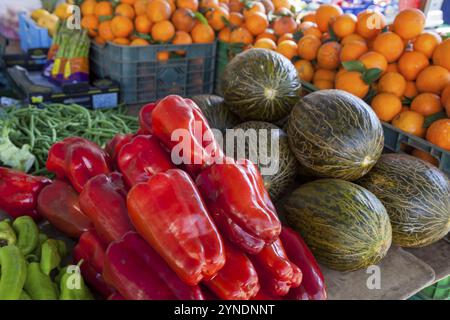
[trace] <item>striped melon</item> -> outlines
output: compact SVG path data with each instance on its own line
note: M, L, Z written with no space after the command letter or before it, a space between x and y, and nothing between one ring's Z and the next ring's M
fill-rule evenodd
M450 231L450 184L446 176L437 168L420 159L404 154L384 154L380 159L371 172L356 182L375 194L383 203L386 208L390 218L393 230L393 243L403 247L422 247L435 242L444 237Z
M301 90L301 85L295 68L289 60L276 52L264 49L251 49L241 53L234 57L226 67L222 76L222 89L224 98L227 106L243 120L256 120L272 122L280 120L289 115L292 108L299 99Z
M272 200L276 201L283 195L295 179L298 163L294 155L290 149L286 133L278 127L268 122L256 121L248 121L233 128L245 130L254 129L256 141L245 140L245 158L250 159L250 155L261 155L256 163L259 168L278 168L276 172L264 174L262 171L265 185ZM269 134L259 139L260 130L268 130ZM236 148L235 158L239 158L238 157Z
M321 90L309 94L301 99L293 109L288 122L287 131L291 148L302 166L303 171L317 177L342 179L352 181L361 177L371 169L380 156L383 149L384 141L383 129L376 115L364 101L350 94L340 90Z
M286 217L289 224L300 233L314 254L318 261L330 268L341 271L350 271L360 269L379 262L386 254L391 244L392 236L392 230L386 210L381 202L369 191L353 183L337 179L322 179L304 184L295 190L288 198L285 207L287 212Z

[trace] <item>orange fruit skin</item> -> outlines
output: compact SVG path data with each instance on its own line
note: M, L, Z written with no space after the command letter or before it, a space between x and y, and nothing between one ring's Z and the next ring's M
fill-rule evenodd
M373 42L372 47L373 50L384 55L388 62L389 63L395 62L402 54L404 50L404 45L402 39L396 34L392 32L385 32L378 35Z
M256 12L248 15L245 21L245 25L248 30L255 36L256 36L264 32L269 25L269 23L267 17L264 13L258 12Z
M277 52L283 55L290 60L295 56L297 55L297 43L291 40L285 40L278 44L278 45L276 49Z
M219 8L213 9L213 11L210 11L210 14L207 14L208 20L209 25L215 30L218 31L224 28L226 23L222 20L224 19L229 20L229 12L220 6Z
M94 39L95 42L100 45L104 45L106 43L105 39L104 39L100 36L96 36Z
M365 42L356 40L343 45L343 46L340 52L340 60L343 62L347 61L358 60L361 56L367 52L368 52L368 48Z
M98 35L98 31L97 31L99 23L97 16L93 15L85 15L81 20L81 27L88 30L88 34L92 37L96 37Z
M433 165L438 167L439 165L439 161L429 153L421 150L419 149L414 149L411 153L412 156L416 157L425 161Z
M340 43L334 42L327 42L320 47L317 54L317 63L320 68L328 69L332 70L338 68L340 64L340 59L339 59L341 47Z
M319 29L315 23L309 22L304 22L306 23L302 23L301 30L305 36L308 35L313 35L320 39L322 38L322 33Z
M188 33L184 31L176 31L175 35L172 41L173 44L176 45L185 45L192 44L192 39L189 33ZM184 55L186 51L182 50L178 50L174 52L179 55Z
M437 33L429 31L426 31L421 34L414 40L413 44L413 48L415 51L422 52L427 58L431 58L434 52L438 45L442 42L442 38Z
M450 119L450 99L447 99L444 105L446 112L447 115Z
M425 26L425 22L426 18L421 10L412 8L408 8L398 13L394 20L393 25L394 30L401 38L410 40L420 35L423 31Z
M302 15L301 22L311 22L316 23L315 13L313 12L309 12L311 13L308 13L303 16Z
M237 12L230 12L229 17L229 21L232 26L237 27L243 25L244 21L244 17L241 13Z
M441 119L432 123L428 130L426 135L426 139L430 142L445 150L450 151L450 119Z
M120 38L116 38L113 40L113 44L114 43L118 45L128 46L130 43L130 42L128 38L118 37Z
M420 72L424 69L429 65L429 61L427 57L423 53L415 51L406 51L400 58L398 62L398 68L400 73L404 76L406 80L411 81L415 80Z
M148 5L149 0L136 0L134 4L134 8L136 15L137 16L141 15L145 15L146 13L147 7L147 3Z
M388 68L387 66L386 72L394 72L399 73L398 66L398 64L394 62L395 63L392 63L388 64Z
M243 13L244 17L246 17L250 14L256 12L266 13L265 8L263 4L259 2L253 2L251 7L249 8L244 8Z
M276 11L280 10L281 9L285 8L289 9L291 5L290 1L288 0L272 0L273 5Z
M80 8L81 10L82 16L93 15L95 14L95 10L96 2L95 0L87 0L82 3Z
M113 9L111 3L107 1L101 1L96 3L94 11L97 17L104 16L109 16L113 14Z
M336 72L331 70L323 69L316 69L316 70L313 77L313 81L320 80L324 80L329 81L333 83L335 82Z
M270 39L275 42L276 42L277 38L272 29L266 29L265 31L256 37L256 40L263 39L261 38L266 38Z
M276 50L277 46L275 42L271 39L267 38L263 38L258 40L257 40L254 45L254 48L260 48L272 50Z
M357 21L356 17L352 14L344 14L335 18L335 20L333 23L333 30L336 35L340 38L343 38L354 33L356 29L356 21Z
M378 84L377 89L378 87L378 92L383 93L390 93L395 95L399 97L403 96L406 88L406 81L402 75L398 73L394 72L387 72L380 78Z
M172 39L175 34L175 28L172 23L166 20L164 20L153 24L152 28L151 33L152 38L156 41L163 42L163 43L167 42Z
M360 12L357 17L356 32L361 36L366 39L372 39L376 37L386 25L386 20L383 14L376 11L365 10L367 11Z
M146 13L149 19L154 23L163 21L169 19L171 15L171 8L168 2L163 0L154 0L150 1L147 7Z
M318 79L313 82L313 84L316 88L320 90L333 89L334 87L334 86L333 82L326 80L322 79Z
M135 30L140 33L147 34L149 34L151 30L152 24L152 23L149 18L145 15L139 15L141 16L137 16L134 22L135 26Z
M402 108L402 104L400 98L394 94L388 93L380 93L374 97L371 102L371 105L374 111L377 115L380 120L384 121L389 122L396 116L400 113Z
M112 33L111 22L112 21L108 20L100 23L98 28L99 34L99 36L105 40L106 42L114 40L114 34Z
M190 32L193 28L195 25L195 21L193 17L192 19L192 11L188 9L180 8L181 9L176 9L171 18L171 20L176 29L176 30Z
M133 40L132 40L130 44L130 46L142 46L149 45L149 42L146 40L141 38L137 38Z
M338 75L336 77L335 84L335 88L338 89L343 90L352 94L360 98L364 98L367 94L369 90L369 85L364 82L360 73L355 71L343 71Z
M219 32L217 36L218 40L222 41L223 42L230 42L231 30L231 29L227 27L225 28L224 28Z
M211 43L215 40L215 35L214 31L211 26L199 23L194 26L194 27L191 32L192 39L194 43ZM230 43L231 41L231 34L230 36Z
M300 58L310 61L314 60L316 57L319 49L321 45L321 41L317 38L316 37L311 35L308 35L303 37L299 40L297 44L298 50L298 54Z
M440 99L438 95L431 93L421 93L414 98L410 106L410 109L419 113L425 116L428 116L436 113L442 110Z
M443 89L450 83L450 72L446 69L440 66L433 65L427 67L421 71L417 77L416 82L416 87L419 92L429 92L433 93L440 94Z
M366 40L361 36L359 34L353 33L341 39L341 45L345 45L351 42L356 41L366 42Z
M376 68L380 69L384 72L386 71L388 63L387 62L386 58L381 54L377 52L373 51L369 51L361 56L359 59L364 65L367 69Z
M132 20L126 17L120 16L115 16L111 21L111 30L115 38L126 38L130 35L133 30L134 26Z
M314 69L310 61L306 60L299 60L294 63L294 65L298 73L299 78L304 81L309 82L313 79L314 71Z
M136 3L136 0L121 0L120 2L124 4L128 4L133 5Z
M241 12L244 6L244 4L239 0L230 0L229 5L230 12Z
M117 15L121 15L127 17L131 19L134 19L136 14L134 8L129 4L121 3L123 4L119 4L115 9L115 14Z
M277 18L273 23L273 29L276 35L281 36L286 33L295 33L297 30L297 24L293 18L289 16L284 16Z
M434 64L445 68L450 71L450 39L447 39L437 46L433 54L433 62Z
M325 32L328 31L329 25L333 20L335 18L343 14L342 10L339 6L330 4L323 4L316 10L315 17L316 22L321 32Z
M237 29L232 30L230 37L230 42L233 43L243 43L248 45L253 43L253 36L246 28L242 27L235 28Z
M449 84L442 90L441 95L441 104L445 106L450 97L450 84Z
M287 40L294 40L294 37L292 33L286 33L284 34L278 38L277 43L278 44L279 44L284 41Z
M161 51L157 53L157 60L160 61L165 61L169 60L170 56L170 52L166 51Z
M417 89L415 85L415 82L411 81L406 81L406 84L404 93L404 97L408 98L412 98L416 96L418 93Z
M199 7L199 5L198 0L176 0L176 7L178 8L182 8L189 9L193 11L197 11Z
M425 135L426 130L423 126L424 122L424 116L414 111L408 110L407 111L403 111L398 114L392 121L393 126L398 128L403 131L416 136L421 137Z

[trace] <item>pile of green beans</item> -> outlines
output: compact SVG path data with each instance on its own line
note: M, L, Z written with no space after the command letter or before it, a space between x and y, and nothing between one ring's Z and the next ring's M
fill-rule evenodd
M36 156L36 161L30 173L37 175L49 175L45 168L49 148L56 142L68 137L76 136L85 138L94 142L103 147L108 140L118 133L129 133L136 132L139 126L137 117L127 115L127 108L122 106L117 108L104 110L89 110L82 106L75 104L66 105L64 104L49 104L39 108L35 106L30 106L19 108L10 108L6 109L6 116L0 117L0 127L7 126L11 129L10 134L10 139L19 149L22 145L27 144L31 147L30 151Z

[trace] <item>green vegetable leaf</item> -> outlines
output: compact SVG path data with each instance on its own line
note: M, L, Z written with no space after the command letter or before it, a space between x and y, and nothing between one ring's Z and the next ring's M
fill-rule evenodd
M297 42L304 36L303 32L300 30L298 31L296 31L293 35L293 39Z
M205 25L208 25L208 22L206 18L203 14L199 12L195 12L194 14L195 18L196 19L201 23Z
M424 121L423 127L426 128L428 128L434 122L438 120L447 118L446 112L442 111L437 113L436 113L426 117Z
M0 162L4 165L20 171L28 172L33 165L35 161L35 157L30 151L30 146L26 144L22 145L20 149L12 143L9 137L10 130L6 123L3 127L2 134L0 137Z
M381 69L377 68L372 68L367 70L362 74L362 78L365 83L370 84L377 80L381 75L383 71Z
M328 27L329 39L327 39L327 42L338 41L338 38L333 29L331 24L330 23Z
M411 104L413 99L412 98L404 97L402 100L402 105L409 105Z
M354 61L348 61L342 62L343 67L348 71L356 71L362 73L366 72L366 69L363 63L357 60L352 60Z
M377 94L376 90L375 90L372 88L370 88L368 92L364 98L363 100L370 105L370 104L372 100L376 95Z
M319 89L312 84L308 82L301 80L300 81L301 83L303 88L307 91L310 92L318 91Z
M99 16L99 22L102 22L111 20L113 17L112 15L105 15L103 16Z

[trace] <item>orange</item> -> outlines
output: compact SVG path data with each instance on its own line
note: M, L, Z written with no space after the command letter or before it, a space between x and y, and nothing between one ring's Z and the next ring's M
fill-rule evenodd
M316 23L315 13L314 12L310 12L308 13L303 16L302 15L301 21L304 22L311 22Z
M104 45L106 43L105 39L101 38L103 37L98 36L97 35L94 39L95 42L100 45Z
M230 42L231 30L230 28L226 27L219 32L217 36L218 40L219 40L223 42Z
M336 35L340 38L343 38L354 33L356 29L356 18L357 17L352 14L343 14L345 15L337 16L333 24L333 30Z
M416 157L425 161L435 166L439 166L439 161L429 153L421 150L419 149L414 149L411 153L412 156Z
M137 16L144 15L146 14L147 6L149 0L136 0L134 4L134 9Z
M164 0L169 4L171 11L170 10L171 14L175 11L177 7L176 8L175 0Z
M316 22L321 32L327 32L330 24L334 19L343 14L342 10L339 6L330 4L323 4L316 10L315 17Z
M421 34L415 39L413 43L413 47L415 51L421 52L429 58L431 58L436 47L442 42L442 38L437 33L430 31L426 31Z
M95 14L97 17L104 16L111 16L113 13L113 8L110 2L108 1L100 1L102 2L97 2L95 6Z
M447 39L437 46L433 54L433 63L440 66L445 68L450 71L450 39Z
M265 8L265 12L273 12L275 11L275 7L272 1L273 0L260 0L262 4L263 4ZM283 0L285 1L287 0Z
M411 81L407 81L406 84L404 93L404 97L409 98L411 98L410 99L414 97L418 94L417 89L415 85L415 82Z
M171 20L176 29L176 30L190 32L195 25L195 20L193 17L193 13L191 10L182 8L180 9L176 9L171 18Z
M445 150L450 151L450 119L441 119L432 123L427 132L426 139L432 143Z
M373 51L369 51L361 56L359 59L364 65L367 69L376 68L380 69L384 72L387 68L387 63L388 65L386 58L381 54L377 52Z
M218 0L200 0L199 3L199 8L202 9L204 10L202 11L207 11L209 8L209 10L214 8L218 8L220 5Z
M404 45L402 39L396 34L392 32L383 32L378 35L373 42L372 46L373 50L384 55L388 62L389 63L395 62L402 54L404 50Z
M177 31L172 41L173 44L176 45L185 45L192 44L192 39L189 33L188 33L184 31ZM182 50L178 50L177 49L176 54L180 55L184 55L186 51Z
M326 80L320 79L313 81L313 84L316 88L320 90L333 89L334 87L334 86L333 82Z
M364 38L367 39L372 39L376 37L386 25L386 20L383 14L377 11L370 10L366 10L359 13L357 17L356 32Z
M289 40L294 40L294 37L292 33L286 33L284 34L278 38L277 43L278 44L282 42L282 41Z
M438 95L431 93L421 93L414 98L410 106L410 109L419 113L425 116L431 115L441 111L442 109L440 98Z
M344 62L345 61L350 61L359 59L364 53L368 52L368 48L365 42L356 40L348 43L344 45L343 46L340 53L340 60Z
M306 60L299 60L294 63L294 65L298 73L299 78L304 81L309 82L313 79L314 71L314 69L310 61Z
M402 108L402 104L400 98L394 94L388 93L379 93L371 100L371 105L374 111L377 115L380 120L390 122L394 117L400 113Z
M407 110L399 113L392 121L392 125L397 128L403 131L416 136L422 137L425 135L426 129L423 127L424 123L424 116L414 111Z
M276 35L281 36L286 33L295 33L297 30L297 24L293 17L289 16L283 16L275 19L273 23L273 29Z
M429 65L429 61L427 57L423 53L416 51L406 51L400 58L398 62L398 69L400 73L404 76L406 80L412 81L416 79L419 73Z
M139 15L141 16L137 16L134 22L135 26L135 30L140 33L146 34L150 33L152 25L152 23L149 18L145 15Z
M114 34L112 33L111 22L110 20L107 20L100 23L98 28L99 34L99 36L105 40L106 41L110 41L114 40Z
M394 72L399 73L398 66L398 64L396 63L392 63L388 64L388 66L386 70L386 72Z
M260 2L250 2L249 7L244 7L243 13L244 17L246 17L251 13L257 12L266 13L264 5Z
M176 7L178 8L182 8L189 9L195 12L196 11L198 10L199 5L198 0L176 0Z
M229 21L231 25L231 26L236 27L241 26L244 22L244 17L241 13L237 12L230 12L229 17Z
M92 37L94 37L98 35L98 28L99 22L97 16L93 15L85 15L81 20L81 27L88 30L88 34Z
M169 60L170 56L170 53L167 51L161 51L157 53L157 60L160 61L165 61Z
M412 39L420 35L423 31L425 26L425 22L426 18L423 12L418 9L413 8L409 8L403 10L397 14L393 23L394 32L404 39Z
M380 78L378 84L377 89L378 87L378 92L383 93L390 93L395 95L399 97L403 96L406 88L406 81L404 77L400 74L395 72L387 72Z
M277 46L275 42L272 40L267 38L263 38L258 40L257 40L254 45L254 48L262 48L272 50L276 50Z
M229 20L229 11L221 7L213 9L207 16L209 25L215 30L218 31L224 28L225 24L224 20Z
M136 16L134 8L129 4L121 3L123 4L119 4L115 9L115 14L127 17L134 20L135 14Z
M358 34L354 33L352 34L347 36L342 39L341 40L341 44L344 45L345 45L351 42L355 41L359 41L366 42L366 40L361 36Z
M277 52L283 55L290 60L295 56L297 55L297 43L296 45L295 41L289 40L285 40L278 44L278 45L276 49Z
M446 111L447 117L449 117L450 119L450 99L447 99L445 104L444 105Z
M93 15L95 14L96 1L94 0L85 0L81 5L81 10L82 16Z
M272 0L272 2L276 11L280 11L279 10L284 8L286 9L290 9L291 5L291 2L288 0Z
M449 84L442 90L441 95L441 104L445 106L450 97L450 84Z
M365 83L362 79L361 73L354 71L342 71L337 77L336 75L335 88L338 89L343 90L352 94L360 98L364 98L367 94L369 90L369 85Z
M151 44L146 40L141 38L135 38L135 39L131 41L130 46L143 46Z
M257 40L264 38L270 39L276 42L277 38L272 29L266 29L265 31L257 36L256 39Z
M120 16L115 16L111 21L111 30L113 34L116 38L126 38L133 32L133 28L134 28L132 20L126 17Z
M230 0L229 6L230 12L237 12L237 13L241 12L244 6L243 2L242 2L239 0Z
M230 37L230 42L233 43L243 43L248 45L249 44L253 43L253 37L251 33L245 28L241 27L235 28L237 29L232 30Z
M440 94L443 89L450 83L450 72L446 69L440 66L431 65L427 67L418 74L416 81L416 87L419 92L430 92Z
M120 37L113 39L113 43L120 45L127 46L131 43L130 42L127 38Z
M154 24L152 27L151 34L153 40L160 42L167 42L172 39L175 34L175 28L172 23L166 20L164 20Z
M336 69L340 65L340 61L339 57L341 48L340 44L336 42L327 42L320 47L317 54L317 63L320 68L328 69L333 70L331 69Z
M303 59L311 61L315 59L317 56L318 51L321 45L321 41L316 37L311 35L309 35L302 37L298 42L297 47L298 45L298 55Z
M313 77L313 81L320 80L325 80L334 83L336 74L334 71L325 69L317 69L315 72Z
M256 36L264 32L269 25L269 23L266 14L260 12L256 12L248 15L245 20L245 25L248 30L255 36Z
M135 4L136 0L120 0L120 2L124 4L128 4L132 5Z
M308 35L313 35L320 39L322 38L322 33L319 29L315 23L309 22L305 22L304 22L302 27L301 25L301 30L305 36Z
M200 23L199 23L194 26L194 27L191 32L191 35L194 43L211 43L215 40L215 35L214 31L211 26ZM230 43L231 41L231 34L230 36Z
M146 13L148 17L153 23L158 22L164 21L169 19L171 15L171 8L168 2L164 0L153 0L151 1L150 1L147 7Z

